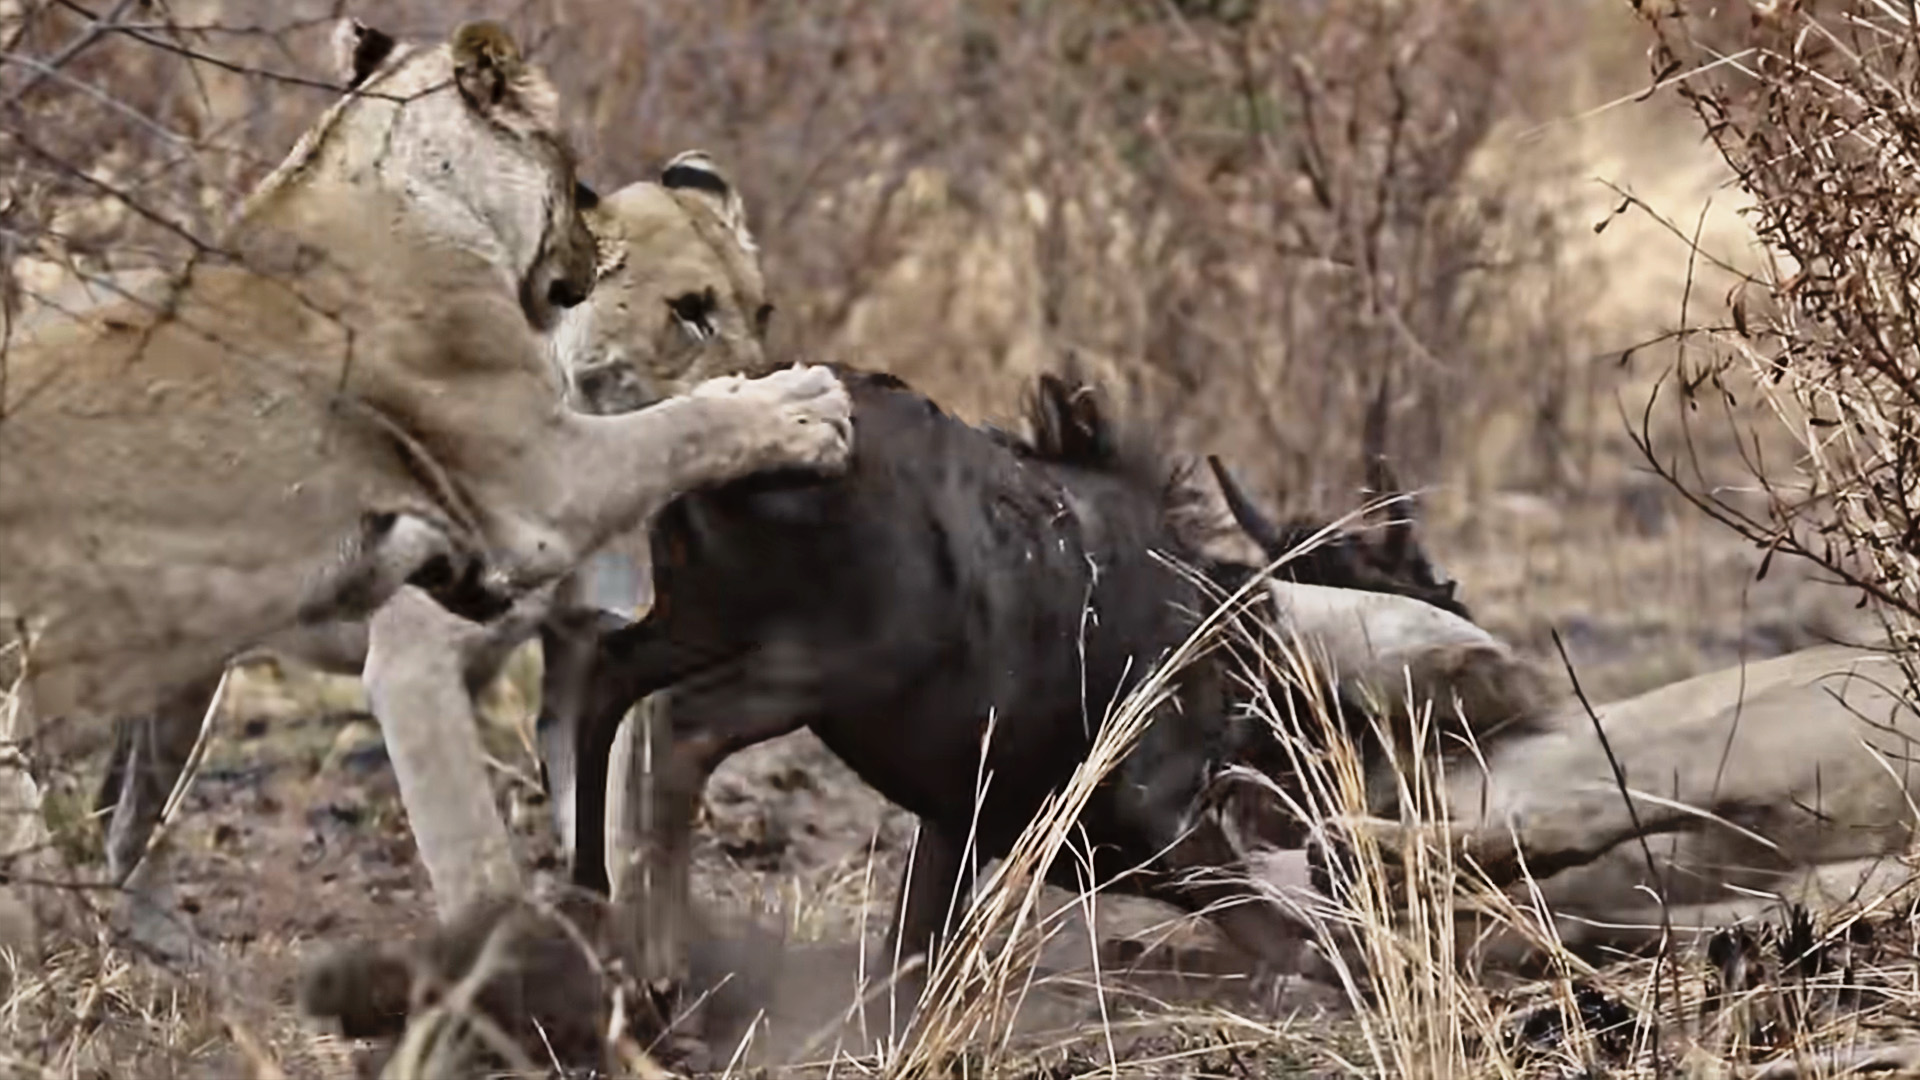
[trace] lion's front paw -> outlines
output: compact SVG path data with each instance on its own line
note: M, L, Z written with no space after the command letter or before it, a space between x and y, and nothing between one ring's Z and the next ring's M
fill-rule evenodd
M758 429L765 437L766 468L803 468L832 473L844 468L852 449L851 401L845 388L829 367L797 365L756 379L725 377L708 381L693 389L696 396L729 396L765 409L766 421Z
M724 375L708 378L696 384L686 391L687 396L695 398L716 398L737 395L752 382L747 377L738 375ZM780 372L775 375L786 373Z

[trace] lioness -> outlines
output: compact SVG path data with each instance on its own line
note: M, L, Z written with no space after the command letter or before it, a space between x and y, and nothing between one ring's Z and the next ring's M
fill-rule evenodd
M593 288L596 250L577 204L578 183L549 82L496 23L468 23L441 46L410 46L348 23L343 76L349 89L244 203L219 250L199 253L154 305L119 303L40 333L10 352L0 416L0 610L18 631L23 720L47 722L142 710L276 635L372 612L410 580L484 580L486 595L520 593L550 583L683 489L773 467L839 468L850 436L845 393L824 368L709 382L680 398L619 418L582 415L566 407L561 378L538 335ZM22 722L14 740L39 734Z
M1538 879L1563 943L1579 950L1657 947L1667 925L1684 934L1780 912L1789 901L1818 910L1849 901L1872 903L1913 878L1910 865L1920 784L1913 765L1920 742L1920 724L1900 662L1887 651L1828 644L1712 672L1595 708L1605 746L1583 706L1569 701L1530 734L1491 742L1484 771L1465 767L1449 778L1450 800L1460 818L1459 842L1498 884L1518 881L1523 871Z
M1712 929L1777 912L1790 902L1818 909L1845 902L1873 902L1908 881L1920 783L1913 770L1920 724L1900 662L1888 651L1831 644L1714 671L1589 710L1565 691L1500 699L1486 690L1517 685L1505 672L1528 664L1504 649L1482 650L1470 668L1454 664L1462 645L1487 636L1461 619L1392 597L1368 597L1365 604L1307 596L1299 586L1277 586L1293 630L1312 643L1307 653L1350 683L1366 679L1389 698L1414 695L1461 708L1478 750L1450 752L1444 782L1450 842L1493 882L1544 902L1562 944L1583 952L1655 948L1667 935ZM1499 933L1482 957L1511 962L1538 959L1537 942ZM1375 812L1393 816L1394 782L1383 776L1375 787ZM1404 835L1398 823L1365 824L1390 850ZM1463 930L1474 935L1490 928L1462 912Z
M761 368L764 336L772 310L741 201L720 169L704 152L689 151L672 158L657 180L631 183L584 211L597 245L597 284L587 300L563 313L551 337L577 407L597 413L626 412L690 389L712 376ZM405 704L411 730L441 760L470 737L468 697L494 679L507 653L544 625L549 637L603 610L631 614L640 604L644 577L633 568L633 556L645 557L645 536L617 539L558 589L559 611L550 612L544 594L484 628L410 604L413 618L439 622L425 633L439 645L456 636L463 686L433 686L434 698ZM146 851L154 826L194 744L220 675L216 668L187 686L152 713L123 722L95 806L109 817L106 850L110 880L125 883ZM443 911L450 913L477 895L508 885L509 869L475 865L492 858L507 858L504 835L478 852L418 835L434 816L415 805L416 838ZM332 673L359 674L368 662L368 624L349 620L277 638L274 652ZM569 741L545 761L565 842L571 848L572 771ZM478 813L493 816L483 783L469 789L446 784L449 793L478 794Z

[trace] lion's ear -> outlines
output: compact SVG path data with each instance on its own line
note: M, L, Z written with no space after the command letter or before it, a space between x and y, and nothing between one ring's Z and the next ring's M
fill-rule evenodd
M360 86L392 53L396 46L395 38L354 18L349 17L339 20L333 34L335 75L349 89Z
M490 21L476 21L462 24L452 37L452 52L456 85L471 104L483 110L490 110L506 100L525 70L523 55L508 31L498 23Z
M748 227L744 202L708 153L700 150L688 150L677 155L667 163L660 176L660 184L667 189L685 192L707 202L748 251L755 249L755 243Z
M450 42L455 84L467 105L493 123L524 135L560 136L558 95L543 71L528 61L508 31L499 22L473 21L458 27Z

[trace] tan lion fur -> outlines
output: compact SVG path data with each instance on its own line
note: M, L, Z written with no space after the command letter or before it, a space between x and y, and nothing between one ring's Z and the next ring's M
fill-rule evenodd
M381 724L439 909L449 915L480 894L514 891L520 881L506 834L493 807L472 726L472 695L492 680L510 650L534 632L550 603L589 603L628 613L645 604L644 529L612 541L554 594L531 595L511 617L481 628L440 611L413 590L403 590L373 617L374 634L361 619L305 627L271 639L271 651L340 675L365 672L374 710ZM635 182L602 200L586 214L600 254L596 288L584 303L563 313L553 348L562 374L571 378L582 361L613 355L624 368L646 374L646 397L622 402L609 394L574 403L593 412L623 412L693 388L710 376L762 367L759 309L765 302L756 249L726 178L708 156L692 151L673 158L657 180ZM144 887L158 869L128 880L142 850L152 795L121 787L108 831L108 866L113 879ZM154 713L155 747L189 746L207 707L209 676ZM710 294L716 299L709 321L723 332L696 339L680 326L667 301L689 293ZM566 844L571 847L571 769L566 761L548 760L549 778L560 792L554 803ZM614 383L600 389L630 393L639 383ZM563 739L547 749L571 757L571 743Z
M1577 702L1564 704L1539 731L1489 745L1486 772L1457 767L1448 789L1466 852L1502 880L1517 877L1524 857L1569 944L1631 948L1653 944L1661 932L1662 913L1678 930L1708 929L1776 911L1788 900L1819 909L1847 900L1870 901L1907 880L1920 783L1914 764L1920 727L1900 663L1885 652L1831 644L1713 672L1594 709L1632 798L1631 814L1590 716Z

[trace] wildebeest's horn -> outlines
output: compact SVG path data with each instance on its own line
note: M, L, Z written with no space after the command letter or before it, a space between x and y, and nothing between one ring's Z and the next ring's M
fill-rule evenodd
M1206 460L1221 489L1231 513L1238 524L1259 546L1269 559L1277 559L1285 550L1280 531L1276 525L1259 510L1218 456L1209 454Z
M1368 407L1363 425L1363 448L1366 483L1372 495L1397 500L1383 511L1388 514L1384 544L1387 557L1392 564L1399 565L1406 557L1414 542L1413 532L1415 508L1411 498L1399 498L1403 493L1389 463L1386 451L1386 435L1391 393L1391 372L1382 375L1378 388Z

